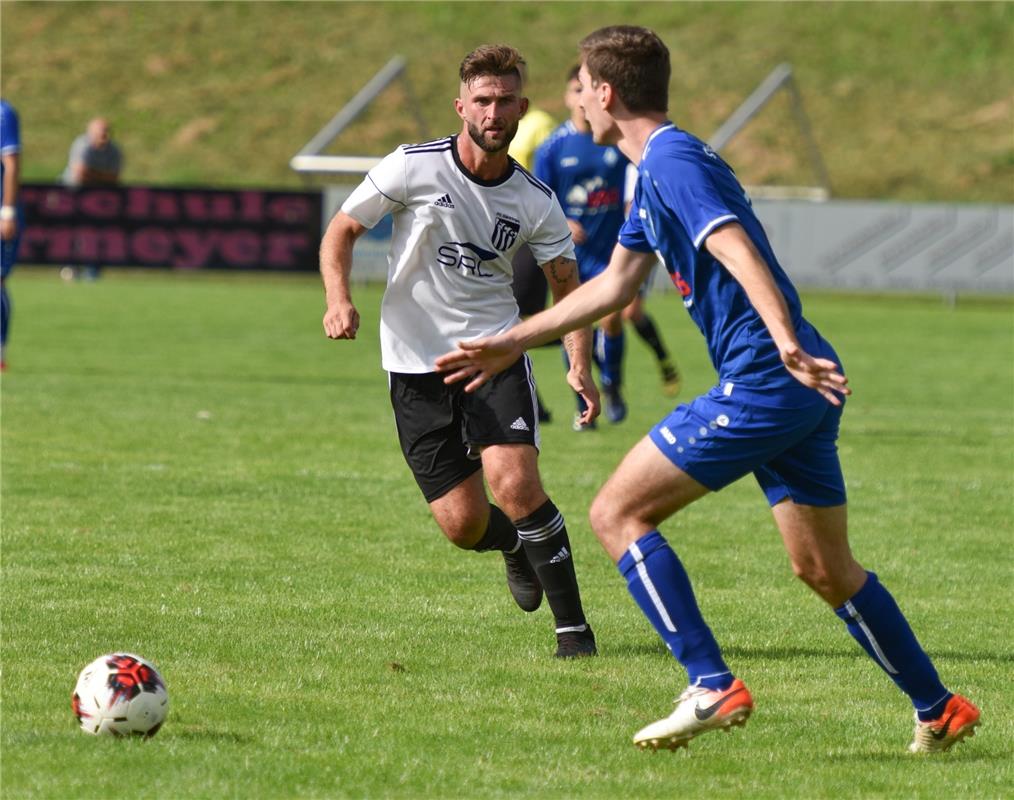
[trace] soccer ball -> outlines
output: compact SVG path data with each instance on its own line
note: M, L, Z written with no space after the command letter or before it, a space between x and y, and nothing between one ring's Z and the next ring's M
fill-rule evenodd
M163 724L168 708L168 695L163 681L154 665L139 656L127 653L114 653L101 656L83 669L78 678L72 697L72 709L84 731L90 734L120 736L129 735L154 736Z

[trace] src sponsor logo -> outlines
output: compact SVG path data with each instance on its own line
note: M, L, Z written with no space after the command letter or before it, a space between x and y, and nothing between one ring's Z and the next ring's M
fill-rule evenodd
M520 221L512 217L501 213L497 213L494 229L491 238L491 242L496 249L503 252L509 249L514 244L520 231Z
M483 270L483 263L498 258L497 253L481 248L469 242L447 242L439 247L437 260L443 267L460 271L464 274L482 278L493 277L494 273Z

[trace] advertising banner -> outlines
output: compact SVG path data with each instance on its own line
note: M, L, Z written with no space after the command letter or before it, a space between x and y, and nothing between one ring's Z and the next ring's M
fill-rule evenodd
M24 184L21 191L27 220L18 260L26 264L168 267L180 269L317 270L321 230L322 201L320 192L130 186L73 188L60 185Z

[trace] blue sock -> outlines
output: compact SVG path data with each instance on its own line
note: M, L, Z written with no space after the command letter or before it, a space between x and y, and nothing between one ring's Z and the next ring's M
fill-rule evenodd
M625 338L622 329L618 336L609 336L600 328L595 330L594 349L595 358L599 367L603 387L618 388L622 385L622 364L625 346Z
M633 543L618 562L618 568L627 580L628 590L675 657L687 670L690 684L701 685L711 689L724 690L733 682L733 676L723 659L718 645L700 612L686 571L665 538L658 531L651 531Z
M937 718L952 695L942 684L930 659L918 642L907 621L892 596L873 572L867 572L867 580L857 593L835 612L845 623L850 634L911 700L921 720L925 721Z

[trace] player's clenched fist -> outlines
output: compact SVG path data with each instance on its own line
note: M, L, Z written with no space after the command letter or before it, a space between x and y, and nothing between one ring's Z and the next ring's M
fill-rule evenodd
M360 323L359 313L349 301L329 306L323 318L323 325L326 335L333 339L355 339Z

